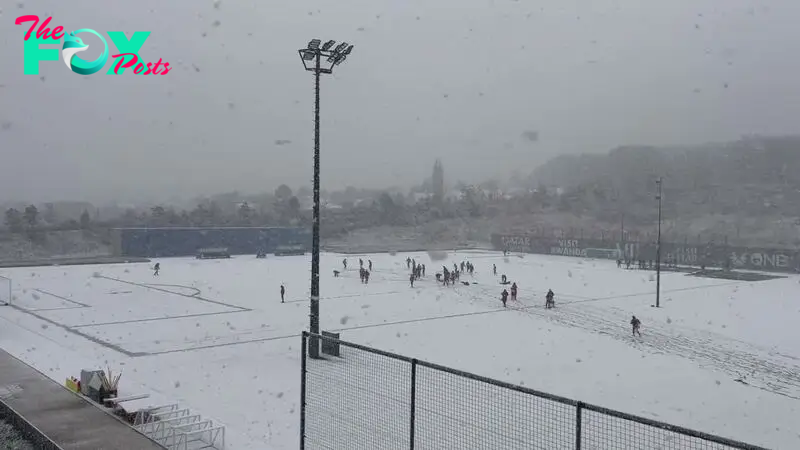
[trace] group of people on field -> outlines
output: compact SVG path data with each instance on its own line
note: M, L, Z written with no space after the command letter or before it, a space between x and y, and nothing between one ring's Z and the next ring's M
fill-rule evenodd
M442 272L436 274L437 281L443 283L444 286L453 285L460 280L461 275L466 269L471 275L474 274L474 267L471 263L462 261L460 271L458 264L454 263L452 271L447 266L443 265L442 268L443 268ZM469 283L465 282L461 282L468 285Z
M365 267L363 258L359 258L359 274L360 280L362 284L368 284L371 272L373 268L373 264L371 260L367 261L368 265L369 266ZM343 269L346 270L348 262L346 257L342 261ZM334 270L334 277L338 277L340 272L338 270Z
M518 293L518 287L515 281L510 286L510 292L504 288L501 293L500 299L504 307L507 307L507 302L510 296L510 300L516 301ZM545 307L547 309L555 308L554 293L550 288L545 297L546 300ZM501 284L505 284L505 277L503 283Z
M415 259L407 257L406 261L407 267L410 271L409 279L411 287L414 287L414 282L419 279L425 276L426 270L426 266L423 264L417 264Z
M443 265L443 271L436 274L436 280L446 286L453 285L459 280L462 273L466 272L473 275L475 270L474 265L468 261L461 261L460 266L454 262L452 270ZM424 276L426 272L426 264L419 264L409 256L406 260L407 267L410 271L409 280L411 287L414 287L414 282ZM500 297L503 307L507 307L508 299L517 300L519 290L516 282L512 282L508 290L504 288L501 292ZM368 284L373 265L372 261L368 259L366 269L363 258L359 260L361 283ZM630 321L633 336L640 336L641 321L635 315ZM548 289L545 298L545 309L551 309L555 307L554 293L552 289ZM281 303L284 303L285 293L285 286L281 283L280 290ZM501 285L509 284L507 275L501 274ZM156 263L154 267L154 276L159 276L160 265ZM492 268L493 275L497 276L497 266L493 263ZM346 257L342 262L344 270L348 269ZM639 267L647 268L646 262L642 261ZM622 260L617 260L618 267L622 267ZM340 271L334 270L334 276L338 277ZM631 261L624 261L629 265ZM462 282L468 286L467 282Z

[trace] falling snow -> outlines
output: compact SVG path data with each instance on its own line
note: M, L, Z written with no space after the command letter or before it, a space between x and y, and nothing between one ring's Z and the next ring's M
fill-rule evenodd
M334 279L330 271L341 268L342 255L322 255L321 329L341 333L342 338L561 395L774 448L795 448L800 441L795 431L796 401L786 395L800 397L800 369L796 361L782 355L799 354L796 326L800 316L793 293L800 276L755 283L707 279L672 273L662 274L662 309L651 308L654 286L639 270L617 270L615 262L532 255L505 258L493 252L365 254L377 266L367 286L358 281L357 266ZM150 393L150 399L131 402L131 408L175 402L226 424L230 449L297 448L299 416L299 331L308 327L308 255L257 259L247 254L223 262L178 258L164 259L156 290L149 263L31 269L0 269L0 274L15 279L13 295L17 308L0 309L5 324L1 338L3 347L58 381L95 366L125 369L119 395ZM404 260L407 255L432 267L471 259L477 271L469 286L440 287L430 274L409 288ZM498 297L502 288L491 272L491 263L520 285L519 300L503 308ZM629 322L632 313L643 320L642 338L631 338ZM550 287L556 293L556 309L544 310L544 295ZM276 288L285 284L293 302L281 304ZM58 327L21 311L35 309ZM188 287L200 290L199 300Z

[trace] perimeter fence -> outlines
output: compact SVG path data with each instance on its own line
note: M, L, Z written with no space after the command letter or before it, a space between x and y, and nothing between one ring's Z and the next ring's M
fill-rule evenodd
M766 450L760 447L545 393L427 362L340 340L335 334L316 335L304 332L302 336L301 449L306 450L524 450L590 449L605 450L728 450L733 449ZM308 345L321 345L322 358L308 357Z

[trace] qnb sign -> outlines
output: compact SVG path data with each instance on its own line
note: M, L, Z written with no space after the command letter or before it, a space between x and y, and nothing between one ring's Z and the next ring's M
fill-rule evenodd
M48 28L53 17L49 17L40 23L40 16L32 15L19 16L15 21L16 25L30 24L24 38L24 51L23 72L27 75L39 75L39 62L44 61L57 61L61 59L71 71L83 75L90 75L101 71L107 64L109 57L109 45L104 36L95 30L83 28L67 34L62 26ZM119 52L110 56L112 64L106 74L117 75L124 73L130 67L135 75L165 75L171 71L169 63L160 59L154 63L141 60L138 53L150 35L150 31L135 31L129 39L123 31L108 31L106 33ZM77 55L90 47L82 39L91 35L99 39L103 46L102 54L93 61L86 61ZM61 44L63 39L62 49L42 47L43 44Z
M740 254L733 252L730 257L730 259L734 267L744 268L749 266L759 268L788 268L791 261L790 257L782 253L760 252L756 251L754 252L744 252Z

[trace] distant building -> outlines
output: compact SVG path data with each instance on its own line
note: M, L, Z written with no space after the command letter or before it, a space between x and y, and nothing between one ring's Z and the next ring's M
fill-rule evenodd
M438 202L442 202L444 198L445 193L444 188L444 182L443 167L441 161L437 159L434 165L432 177L432 183L433 197L434 201Z
M416 204L420 202L425 201L432 198L432 194L421 192L411 193L412 198L412 202Z
M445 199L451 201L457 201L463 199L465 196L463 192L459 190L449 190L444 196Z

